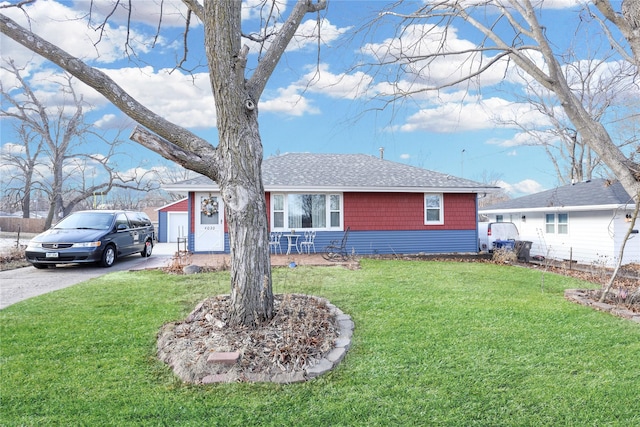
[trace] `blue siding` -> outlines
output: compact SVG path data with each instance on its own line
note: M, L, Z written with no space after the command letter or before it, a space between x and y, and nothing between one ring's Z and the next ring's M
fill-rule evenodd
M415 231L410 231L350 231L347 243L348 252L358 255L393 254L404 254L427 253L433 254L446 253L477 253L477 230L433 230ZM335 232L318 232L315 241L315 246L318 253L323 252L324 248L333 240L337 240L339 244L343 236L343 232ZM225 233L224 253L230 253L228 233ZM190 232L189 239L189 247L192 251L194 246L193 236ZM282 247L286 252L286 239L282 240Z
M159 211L158 214L158 227L156 231L157 233L157 238L158 242L162 243L166 243L168 240L168 217L167 212Z
M476 230L430 230L418 231L412 230L410 231L358 231L350 232L347 243L348 252L360 255L430 253L466 253L477 252ZM344 233L324 233L316 235L316 249L320 251L332 240L341 240ZM328 236L333 234L333 238Z

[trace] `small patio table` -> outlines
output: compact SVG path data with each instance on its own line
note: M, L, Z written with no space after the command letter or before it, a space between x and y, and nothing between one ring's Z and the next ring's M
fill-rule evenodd
M300 235L294 234L284 234L283 236L287 238L288 242L287 250L286 254L289 255L291 252L291 248L295 248L299 255L301 251L298 245L298 239Z

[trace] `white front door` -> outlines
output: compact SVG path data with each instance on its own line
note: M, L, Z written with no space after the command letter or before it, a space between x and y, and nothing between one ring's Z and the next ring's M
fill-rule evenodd
M195 212L195 225L194 248L195 252L224 251L224 212L222 199L219 194L214 194L196 193L196 209L200 210Z

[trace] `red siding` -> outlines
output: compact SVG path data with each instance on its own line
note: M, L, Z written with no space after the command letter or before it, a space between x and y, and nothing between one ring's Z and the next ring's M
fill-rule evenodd
M476 230L476 194L444 193L444 210L445 220L443 225L424 225L424 193L344 193L344 220L345 228L350 226L353 231L382 231L405 230ZM194 233L195 216L200 210L195 205L194 194L190 193L189 201L192 203L190 223L190 232ZM266 191L267 216L270 211L270 193ZM176 210L187 210L188 203L184 200L184 209ZM225 220L225 231L227 231L227 224Z
M444 225L424 225L424 193L344 193L344 219L345 227L349 226L353 231L378 230L455 230L476 229L476 194L444 193Z
M164 207L159 211L166 212L187 212L188 208L188 199L184 199L176 202L170 205Z

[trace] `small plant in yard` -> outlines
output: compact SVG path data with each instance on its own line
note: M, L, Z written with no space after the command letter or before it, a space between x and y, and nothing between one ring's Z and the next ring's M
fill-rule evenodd
M24 267L31 264L26 261L25 256L24 247L13 247L4 249L0 253L0 270L9 270L17 268Z
M500 248L493 251L492 261L499 264L511 264L517 262L517 255L515 251L511 249L504 248Z

